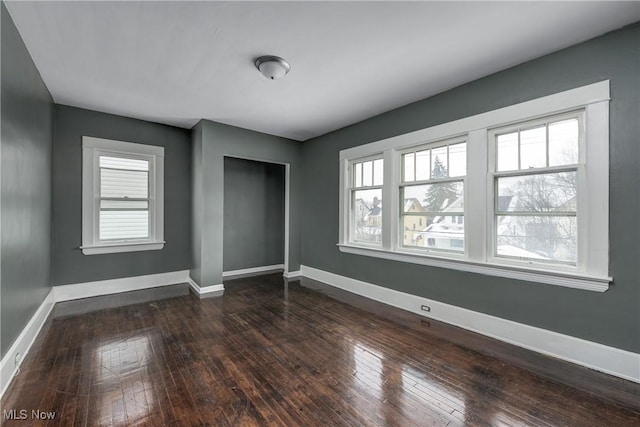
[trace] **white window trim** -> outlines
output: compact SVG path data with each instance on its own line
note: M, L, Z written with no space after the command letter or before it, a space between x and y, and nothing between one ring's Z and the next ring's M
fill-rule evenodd
M377 249L381 248L383 242L380 244L365 242L360 242L354 239L354 225L351 220L354 214L351 196L355 191L364 190L369 190L380 189L384 192L383 185L374 185L373 180L371 185L367 186L364 185L364 179L361 181L362 186L356 187L354 169L354 165L358 163L363 163L369 161L384 160L382 153L375 153L364 158L350 159L347 166L347 187L346 189L348 201L348 222L350 228L347 232L347 240L352 244L361 247L367 247ZM385 222L384 213L384 193L382 194L383 206L383 214L382 221ZM382 168L384 172L386 169Z
M517 266L526 266L530 261L502 257L494 253L497 245L496 241L495 178L503 176L523 176L529 173L538 174L574 169L577 175L577 182L578 188L588 188L585 177L586 153L586 138L584 134L586 110L581 109L580 110L546 116L542 119L524 121L513 125L494 128L488 131L487 137L488 151L488 167L483 177L486 184L486 203L488 236L487 241L487 259L490 264L499 264ZM495 135L512 132L522 127L528 128L552 121L564 120L569 118L577 118L579 122L579 158L577 163L564 166L548 166L532 169L520 169L505 171L498 171L496 165L497 158L496 156ZM578 236L589 236L590 232L584 219L589 211L583 205L582 200L588 191L578 191L578 206L576 214L578 221ZM548 264L544 267L549 270L566 271L574 271L580 274L586 274L585 262L581 262L575 266L568 266L561 264ZM587 243L585 239L578 239L577 256L578 260L586 260Z
M508 278L601 292L607 291L612 278L608 276L609 228L608 208L609 204L609 103L610 97L609 80L599 82L402 135L340 151L340 215L338 247L343 252L452 269ZM489 177L489 150L488 131L495 128L584 108L587 143L582 157L591 163L587 165L589 173L582 177L589 191L581 191L579 211L584 219L582 223L587 230L588 244L581 240L581 259L578 267L560 268L538 264L530 265L491 257L489 241L492 231L488 223L491 213L487 201L490 194L487 184ZM399 244L396 226L399 220L397 187L400 181L399 153L406 148L457 137L465 138L467 142L467 158L482 161L467 161L467 177L481 177L485 179L467 179L465 183L465 212L482 212L482 214L465 215L465 256L451 256L447 254L419 253L406 250ZM348 166L351 160L381 153L385 160L384 167L382 248L366 247L349 242L349 210L345 200ZM586 237L582 229L581 239Z
M456 137L435 141L431 143L395 150L397 154L397 158L401 162L398 168L399 178L397 181L393 181L395 186L392 190L396 196L396 203L400 203L399 194L400 187L405 187L415 185L427 185L436 182L462 182L463 186L463 194L465 201L467 197L467 174L460 176L448 177L439 181L431 179L425 180L404 181L404 162L402 162L402 155L426 149L432 149L464 143L468 144L467 139L463 136L456 136ZM394 252L404 253L414 255L434 256L438 257L442 256L448 259L464 258L466 251L466 244L464 251L449 251L434 249L424 249L402 245L403 244L400 238L394 240ZM392 209L396 219L393 226L399 237L403 226L401 219L402 215L398 209ZM465 244L467 239L465 237Z
M82 193L82 244L80 248L85 255L89 255L154 250L161 250L164 246L164 148L155 146L84 136L82 138L83 158ZM151 226L149 239L102 243L98 242L97 219L99 209L97 201L99 196L98 179L99 169L97 161L98 156L104 154L112 154L136 158L145 157L153 161L150 170L150 192L149 197L152 202L150 206L150 216Z

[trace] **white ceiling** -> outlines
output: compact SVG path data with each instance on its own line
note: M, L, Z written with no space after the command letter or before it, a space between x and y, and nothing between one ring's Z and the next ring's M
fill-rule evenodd
M188 128L203 118L303 141L348 125L640 20L640 2L155 2L8 2L5 2L55 102ZM253 67L254 58L265 54L282 56L290 62L293 70L282 80L268 81Z

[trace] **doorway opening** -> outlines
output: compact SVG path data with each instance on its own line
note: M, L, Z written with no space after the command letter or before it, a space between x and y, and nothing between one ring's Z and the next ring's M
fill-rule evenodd
M288 222L289 200L289 165L244 158L224 156L224 188L223 274L223 278L237 277L260 274L275 271L288 271L289 226Z

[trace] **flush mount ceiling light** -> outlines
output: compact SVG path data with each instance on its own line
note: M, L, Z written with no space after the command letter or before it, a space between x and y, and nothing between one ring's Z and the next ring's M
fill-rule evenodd
M271 80L279 79L284 76L290 71L291 67L289 63L282 58L275 56L263 56L258 58L255 62L255 64L259 71L267 78Z

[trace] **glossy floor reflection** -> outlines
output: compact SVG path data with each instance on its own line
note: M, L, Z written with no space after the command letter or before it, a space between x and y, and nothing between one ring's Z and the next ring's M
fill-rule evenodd
M46 425L114 426L133 425L222 425L349 426L370 425L421 426L499 425L640 426L640 404L631 404L640 393L640 386L548 359L550 366L537 371L506 361L522 350L440 323L361 299L348 304L327 296L318 283L295 281L287 284L277 275L228 281L224 297L201 300L189 294L113 308L112 298L104 309L98 299L91 299L92 311L77 315L71 302L56 314L47 324L2 404L2 409L55 411L57 417ZM550 368L585 376L576 383L602 382L602 390L621 389L620 396L604 397L547 378ZM30 419L26 421L6 420L3 425L37 425L46 423ZM532 364L536 356L518 358ZM495 346L495 350L483 351L488 346Z

